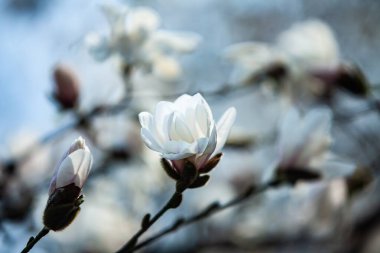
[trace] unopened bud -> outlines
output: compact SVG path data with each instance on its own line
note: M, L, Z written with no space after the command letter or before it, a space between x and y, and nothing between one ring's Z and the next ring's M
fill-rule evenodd
M62 109L66 110L75 108L77 104L79 97L79 81L75 73L66 65L58 64L54 70L53 76L55 84L54 89L53 97L58 103Z
M70 147L59 163L56 169L50 184L49 193L49 198L44 212L44 216L43 220L46 227L54 231L61 230L68 226L73 221L80 209L80 205L84 202L81 191L90 171L92 164L92 156L82 137L79 137Z

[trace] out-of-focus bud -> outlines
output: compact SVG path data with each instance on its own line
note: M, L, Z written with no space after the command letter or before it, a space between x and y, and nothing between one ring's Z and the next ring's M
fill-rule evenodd
M340 64L339 66L332 68L312 70L311 75L318 79L323 82L326 87L326 93L330 93L337 88L340 88L356 96L365 97L369 92L369 85L367 80L361 70L356 66L348 64Z
M50 184L49 193L49 197L46 208L45 208L43 220L46 227L54 231L61 230L65 228L73 221L80 209L80 206L83 202L83 197L81 193L82 188L89 174L92 164L92 155L83 138L79 136L74 142L58 164Z
M340 66L339 65L338 73L339 73L337 81L338 86L355 95L360 96L364 96L368 95L369 91L369 85L367 80L363 73L358 67L354 65L345 64Z
M55 84L53 96L56 101L63 110L72 109L76 107L78 101L79 95L79 81L75 73L67 65L57 64L54 70L53 76Z

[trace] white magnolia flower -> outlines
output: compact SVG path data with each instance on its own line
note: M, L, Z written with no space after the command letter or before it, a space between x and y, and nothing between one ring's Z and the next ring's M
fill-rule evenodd
M81 189L86 181L92 166L92 155L83 138L79 137L74 141L57 166L50 185L49 191L49 195L52 195L55 191L55 190L66 186L72 184Z
M223 115L219 121L215 123L212 113L208 104L200 94L192 96L185 94L174 101L174 103L161 101L157 104L154 114L143 112L139 114L139 119L142 127L141 131L141 135L146 145L151 149L160 153L163 157L171 161L175 169L180 173L186 160L191 162L199 172L204 167L212 156L219 153L224 145L236 116L236 112L235 108L229 108Z
M181 70L177 61L175 55L187 53L193 51L200 41L200 37L194 33L174 32L159 29L160 23L160 17L154 10L146 7L139 7L133 8L110 6L105 6L102 8L111 28L110 36L105 36L95 33L90 34L85 38L90 51L95 58L101 61L107 59L110 55L115 54L121 56L125 64L137 66L164 79L176 79L180 74Z
M279 160L279 166L284 168L289 167L306 168L316 163L328 153L331 142L331 138L330 134L332 115L330 109L313 109L303 116L301 116L298 110L292 107L285 116L279 130L279 137L277 145L280 159Z

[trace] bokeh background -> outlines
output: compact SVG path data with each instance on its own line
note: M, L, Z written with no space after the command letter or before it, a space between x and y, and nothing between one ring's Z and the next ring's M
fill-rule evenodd
M145 252L356 252L351 242L359 242L361 252L379 252L375 239L379 236L376 215L380 212L376 179L379 165L379 123L376 99L380 76L379 72L380 46L379 17L380 2L375 0L344 0L330 1L272 0L268 1L252 0L195 0L191 1L165 0L113 1L115 5L150 6L160 15L162 29L193 32L199 35L201 40L193 52L176 57L182 69L179 80L173 82L142 74L133 80L134 94L124 90L125 82L120 70L120 61L110 58L104 61L96 61L89 51L86 39L89 33L109 34L109 25L100 8L109 1L92 1L2 0L0 4L0 137L1 181L0 252L20 252L30 236L35 234L41 227L41 215L46 202L49 179L56 163L73 139L80 135L88 139L95 158L94 175L85 188L86 200L82 211L74 224L64 231L50 234L39 243L32 252L115 252L138 228L141 218L145 213L157 210L170 195L174 184L160 168L158 155L145 148L139 137L139 126L135 116L141 110L151 111L158 100L175 100L173 93L201 91L205 93L217 119L230 106L237 107L238 115L221 164L212 173L212 179L206 187L187 192L182 206L166 216L152 229L152 233L170 224L178 217L191 215L216 200L223 202L238 194L246 185L260 182L263 172L275 159L276 130L290 103L279 98L288 96L276 91L254 88L242 93L234 92L242 88L237 84L221 95L214 93L229 83L235 66L224 57L227 46L240 42L253 41L275 44L279 34L296 24L308 20L320 20L330 27L338 45L340 61L354 63L361 69L371 90L370 96L337 94L338 104L299 92L302 99L290 102L305 111L322 105L330 108L334 116L331 131L333 142L330 149L334 154L333 169L327 172L329 180L271 190L264 195L230 211L225 211L207 220L177 232L146 248ZM104 114L91 120L89 125L82 125L63 133L54 131L74 122L78 114L59 110L52 97L54 86L53 72L57 63L65 63L75 72L80 84L81 97L78 111L82 114L91 111L96 105L111 105L119 102L125 93L135 96L130 107L115 114ZM342 178L352 174L359 167L370 172L375 182L360 191L358 195L350 196L350 189ZM308 85L311 81L304 76L297 81ZM299 67L298 73L308 71ZM287 82L295 82L292 76ZM340 116L348 120L339 121Z

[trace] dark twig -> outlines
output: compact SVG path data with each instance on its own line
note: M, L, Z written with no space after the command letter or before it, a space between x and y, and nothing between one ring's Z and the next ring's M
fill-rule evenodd
M149 214L145 215L142 221L141 227L139 231L120 249L116 252L119 253L126 253L133 252L134 248L137 243L140 236L146 232L160 217L170 209L176 208L180 205L182 198L182 192L180 192L176 190L172 196L169 200L154 217L150 219L150 215Z
M136 250L140 249L154 242L162 237L179 229L183 227L199 221L209 217L226 209L237 205L245 201L251 197L259 194L263 192L272 187L278 186L280 182L276 180L268 182L260 187L256 188L254 186L250 186L246 191L232 199L224 204L219 204L217 201L211 204L203 210L197 214L188 218L180 218L175 221L172 225L153 236L145 240L133 247L131 251L125 251L128 252L132 252Z
M38 236L34 237L31 237L27 243L26 247L20 252L22 253L26 253L30 251L36 243L46 235L49 233L49 229L45 227L36 235Z

